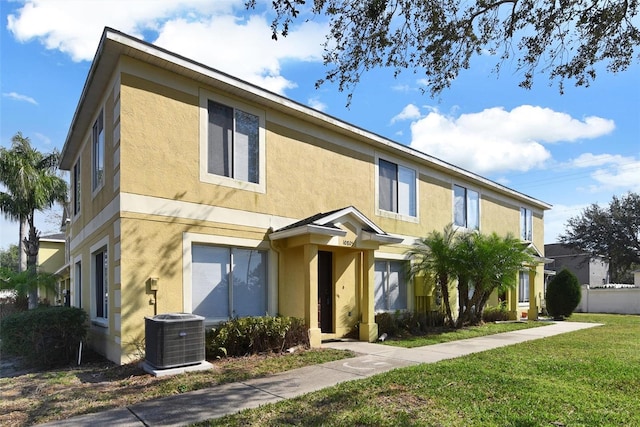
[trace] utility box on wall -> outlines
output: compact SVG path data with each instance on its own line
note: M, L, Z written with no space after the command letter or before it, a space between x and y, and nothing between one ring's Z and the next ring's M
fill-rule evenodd
M204 317L186 313L168 313L145 318L145 344L146 362L158 369L164 369L191 365L201 363L205 358L205 344Z

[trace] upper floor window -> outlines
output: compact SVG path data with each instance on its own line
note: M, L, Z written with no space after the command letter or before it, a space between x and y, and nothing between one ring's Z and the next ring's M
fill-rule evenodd
M74 216L80 213L80 190L81 192L80 183L80 158L76 163L73 168L73 214Z
M379 202L379 209L400 214L406 216L416 217L416 174L415 170L379 158L378 170Z
M266 116L263 110L227 97L202 90L200 94L200 181L240 189L264 193L266 188L265 181L265 126Z
M260 168L259 159L260 155L259 148L259 131L260 125L258 116L220 103L209 100L208 105L208 156L207 169L209 173L258 184Z
M522 208L520 210L520 235L522 240L527 241L532 241L532 212L530 209Z
M101 110L93 126L92 133L92 190L96 190L102 186L104 182L105 156L105 143L104 120L104 115Z
M479 229L479 193L462 186L454 185L454 225L475 230Z

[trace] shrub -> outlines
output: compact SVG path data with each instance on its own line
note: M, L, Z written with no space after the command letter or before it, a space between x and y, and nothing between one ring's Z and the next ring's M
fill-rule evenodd
M546 307L549 315L557 319L570 316L581 301L581 288L577 278L573 273L566 269L564 269L554 277L549 283L547 287L546 300Z
M509 313L504 304L500 304L499 306L495 307L486 307L483 312L482 319L484 322L488 322L505 321L509 320Z
M266 316L262 317L255 317L235 318L221 324L207 332L206 341L207 358L214 358L240 356L270 352L280 352L288 348L296 346L309 347L308 329L302 319L290 317L279 317Z
M397 336L399 329L395 316L391 313L386 312L382 312L375 315L375 321L378 326L378 334L381 335L386 333L389 336Z
M378 325L378 332L380 336L385 333L389 336L397 336L405 334L410 334L417 335L427 332L432 328L442 327L445 323L445 316L443 312L437 311L430 311L425 313L413 312L403 312L397 311L394 313L384 312L376 314L375 321Z
M74 360L80 341L85 339L87 331L87 313L81 309L73 307L45 307L11 314L2 320L0 327L0 336L3 351L23 357L27 363L42 367L58 366L68 364Z

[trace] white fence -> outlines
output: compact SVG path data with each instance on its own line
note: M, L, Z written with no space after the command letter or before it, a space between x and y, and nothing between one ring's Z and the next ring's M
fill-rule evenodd
M640 287L610 288L591 288L587 285L582 285L582 296L581 301L575 311L587 313L605 313L628 314L640 314Z

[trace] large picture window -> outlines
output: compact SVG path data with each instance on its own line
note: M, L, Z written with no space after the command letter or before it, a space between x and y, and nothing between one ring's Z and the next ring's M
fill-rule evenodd
M208 100L208 158L207 169L209 173L252 183L258 183L260 174L259 149L259 135L260 121L258 116L220 103Z
M107 249L104 248L92 254L93 264L93 302L92 306L94 318L100 320L100 319L104 320L108 319L108 264Z
M458 185L454 185L454 224L457 226L463 227L474 230L479 229L479 193L464 187Z
M105 143L104 120L104 115L101 110L94 124L92 130L92 190L97 190L104 184L105 158Z
M374 292L375 312L384 311L391 311L407 309L407 287L405 269L405 262L401 261L393 261L381 260L375 262L375 288Z
M224 320L234 317L261 316L266 314L267 307L267 255L265 251L194 244L192 248L192 312L202 316L209 320Z
M532 241L532 211L525 208L520 208L520 223L521 239L525 241Z
M529 288L530 284L529 280L530 280L528 271L520 271L519 274L518 300L519 303L529 303Z
M416 217L416 174L415 170L381 159L379 159L378 169L379 171L378 183L379 189L379 209L407 216Z

